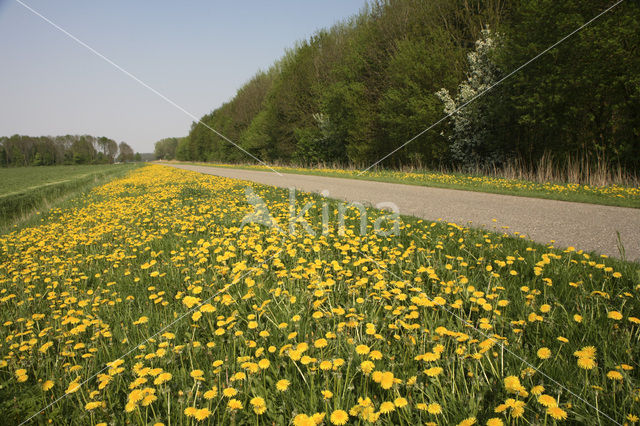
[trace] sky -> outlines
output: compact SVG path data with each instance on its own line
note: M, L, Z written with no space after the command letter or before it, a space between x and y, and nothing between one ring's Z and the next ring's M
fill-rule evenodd
M156 0L152 1L20 0L197 118L211 111L232 98L238 89L260 69L266 69L297 41L305 39L317 31L355 14L365 5L365 0L294 0L210 1L190 0L174 1ZM183 136L188 133L193 118L90 51L14 0L0 0L0 136L19 134L38 136L43 135L88 134L128 142L137 152L152 152L154 143L163 137Z

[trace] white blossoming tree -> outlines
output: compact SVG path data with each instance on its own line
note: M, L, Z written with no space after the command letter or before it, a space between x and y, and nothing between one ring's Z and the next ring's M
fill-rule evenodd
M468 53L467 57L469 68L467 79L459 85L457 94L453 98L445 87L435 94L444 102L444 110L445 114L451 114L452 132L450 139L450 151L454 160L465 168L485 167L499 163L503 157L502 153L491 149L490 140L488 106L481 98L471 101L476 96L489 88L499 79L499 69L492 59L493 54L498 46L498 37L487 28L481 32L481 39L476 41L474 51Z

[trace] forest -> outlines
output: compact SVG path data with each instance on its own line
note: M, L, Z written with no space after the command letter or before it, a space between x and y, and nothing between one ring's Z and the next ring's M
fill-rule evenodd
M88 135L44 136L37 137L22 135L14 135L10 137L0 137L0 166L5 167L90 164L107 164L117 162L141 161L140 154L134 152L132 148L125 142L118 143L106 137L96 137Z
M369 3L359 14L298 42L268 69L260 71L230 100L192 124L187 137L164 139L156 149L166 159L227 162L252 162L251 158L212 132L207 126L219 131L261 160L274 163L306 165L329 164L368 167L451 112L456 112L380 163L380 167L395 168L405 166L467 168L498 168L513 160L526 167L535 167L543 157L561 163L571 159L605 162L637 173L640 162L640 3L624 2L513 75L509 74L612 5L612 1L492 0L378 0Z

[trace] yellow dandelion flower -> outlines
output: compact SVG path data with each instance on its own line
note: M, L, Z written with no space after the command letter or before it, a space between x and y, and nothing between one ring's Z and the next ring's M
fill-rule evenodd
M103 402L101 401L95 401L85 404L85 410L90 411L101 406L102 406Z
M154 383L156 385L160 385L172 379L172 374L167 372L164 372L160 374L155 378Z
M213 386L210 390L206 391L203 395L204 398L208 400L212 399L216 397L218 393L218 390L216 386Z
M538 395L542 394L542 391L543 393L545 389L544 386L540 385L535 385L537 386L532 387L530 391L531 394L535 396Z
M385 414L389 413L395 410L395 406L393 402L387 401L383 402L382 402L379 408L380 413Z
M440 404L436 403L432 403L430 404L429 404L427 409L428 413L436 415L442 413L442 408Z
M195 420L201 421L207 418L211 415L211 411L209 409L205 408L202 408L195 411L194 416L197 419Z
M538 396L537 401L542 405L548 408L549 407L553 407L557 406L557 402L556 399L549 395L543 394L542 394Z
M287 390L290 385L290 381L285 379L280 379L276 384L276 389L281 392L283 392Z
M622 381L623 379L623 375L618 371L612 370L607 373L607 378L611 379L609 380L613 380Z
M75 392L80 389L81 385L80 383L76 382L71 382L65 392L65 394L70 394Z
M380 384L383 389L390 389L393 385L395 381L394 376L392 372L383 372L381 377L380 380Z
M330 416L330 420L333 425L343 425L347 423L349 416L347 412L343 410L334 410Z
M394 400L394 405L399 408L400 408L404 407L408 405L408 401L404 398L403 397L399 397Z
M235 410L241 410L244 408L243 407L242 403L238 400L234 398L233 398L228 401L227 406L230 410L234 411Z
M317 348L323 348L327 346L328 344L327 340L323 338L319 339L314 342L314 347Z
M596 362L591 358L584 357L580 357L577 361L578 366L583 369L587 370L591 370L592 369L596 366Z
M223 395L226 397L230 398L234 396L238 393L236 389L232 387L228 387L223 390Z
M567 412L562 409L556 406L554 407L548 407L546 413L556 420L565 420L567 417Z
M551 354L551 352L547 347L543 347L539 349L538 348L537 354L538 358L543 359L543 360L546 359L550 358Z
M363 361L360 365L361 368L364 374L368 375L375 367L375 365L373 362L366 360L368 361Z
M360 355L367 355L370 351L370 350L369 346L363 344L356 346L356 353L358 353Z
M261 397L255 397L250 400L250 403L253 407L254 412L259 415L263 414L266 410L266 405L265 400Z
M624 317L623 316L620 312L616 311L610 311L609 313L608 311L607 317L610 319L616 320L620 320Z

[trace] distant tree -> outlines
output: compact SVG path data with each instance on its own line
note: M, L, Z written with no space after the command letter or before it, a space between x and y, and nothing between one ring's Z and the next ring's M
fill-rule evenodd
M165 138L155 143L154 151L155 153L155 158L161 160L170 160L175 159L176 155L176 150L178 143L178 138Z
M142 161L142 157L140 153L138 152L136 152L134 157L134 161L138 162Z
M126 143L122 141L119 145L119 149L118 160L120 162L128 162L133 161L134 157L134 152L132 148Z

